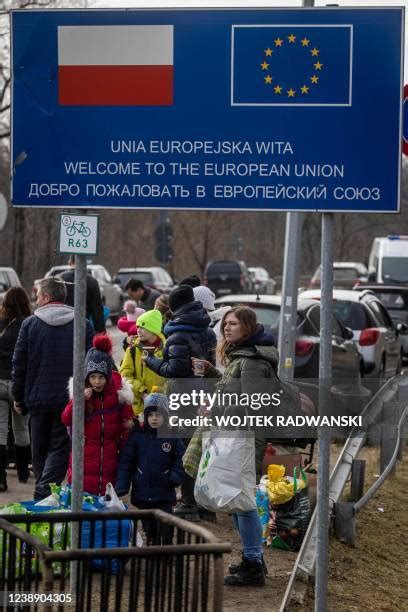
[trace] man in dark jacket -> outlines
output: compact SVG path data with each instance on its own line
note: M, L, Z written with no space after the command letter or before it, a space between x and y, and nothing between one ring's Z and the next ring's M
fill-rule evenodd
M156 290L150 287L146 287L141 280L135 279L130 279L125 286L125 290L130 298L136 301L139 307L147 311L154 309L156 300L161 294Z
M96 333L102 333L106 331L102 300L99 285L96 279L91 274L87 273L86 282L86 317L91 320ZM72 268L61 274L61 278L63 278L66 284L67 296L65 303L69 306L74 306L75 267L75 255L71 255L68 262L71 267Z
M32 461L36 481L35 486L34 499L43 499L50 494L49 484L53 482L60 484L66 475L69 457L70 443L65 426L61 423L61 413L68 401L68 381L73 373L73 331L74 309L64 303L66 296L65 282L59 276L40 280L37 295L37 303L39 307L32 316L23 321L13 356L12 391L15 402L15 410L19 413L26 413L30 414L32 455ZM85 353L92 345L93 329L87 321Z
M190 386L188 380L179 379L194 379L194 374L192 366L192 357L194 357L215 363L216 338L214 331L209 327L210 319L201 302L194 300L193 288L189 285L179 285L170 293L169 304L173 314L171 321L164 327L164 333L167 337L162 360L149 355L144 358L146 365L158 374L166 378L175 379L169 388L170 393L181 392L189 392L198 385L194 382ZM182 501L175 509L175 513L191 520L199 520L198 510L194 497L194 480L186 474L181 487Z

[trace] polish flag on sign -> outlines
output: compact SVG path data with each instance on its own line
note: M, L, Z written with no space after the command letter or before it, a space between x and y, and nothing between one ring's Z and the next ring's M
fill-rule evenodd
M58 26L58 92L59 104L71 106L112 106L117 105L136 106L168 106L173 104L173 25L146 25L112 26Z

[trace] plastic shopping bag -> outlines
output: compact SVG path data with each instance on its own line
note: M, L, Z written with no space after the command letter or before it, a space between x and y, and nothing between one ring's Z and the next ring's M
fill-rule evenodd
M109 512L124 511L124 518L92 522L84 521L82 525L81 538L81 548L107 548L128 547L132 537L132 532L133 522L126 518L126 507L117 495L112 483L108 483L106 487L105 496L98 498L99 507L96 511L103 512ZM115 575L122 571L122 563L117 559L110 560L98 558L93 558L91 563L94 568L98 570L106 570ZM142 546L142 541L137 533L137 546Z
M295 551L299 550L309 523L311 515L310 503L307 491L307 477L304 471L300 468L300 474L301 478L297 479L297 469L295 466L293 474L293 478L287 477L292 493L291 497L285 503L271 503L269 526L269 534L268 543L271 543L272 547L287 550Z
M294 468L294 477L285 477L285 467L281 465L273 464L268 465L268 478L266 486L271 504L276 505L285 504L295 496L298 491L305 488L307 483L307 479L305 473L301 470L301 478L297 479L297 467Z
M311 514L309 499L306 490L301 490L290 500L285 504L275 506L271 506L269 526L270 530L270 539L272 547L285 550L296 551L300 549L302 542L310 520Z
M262 528L262 539L263 543L266 543L268 538L269 532L269 498L267 493L265 484L262 483L256 487L256 501L258 513Z
M249 432L227 431L215 433L203 432L202 445L203 450L196 481L194 495L198 504L211 511L238 512L243 512L256 509L255 490L256 485L255 462L255 447L254 438Z
M98 499L104 506L106 510L113 511L125 511L126 507L122 500L118 496L112 484L108 482L106 486L105 496Z

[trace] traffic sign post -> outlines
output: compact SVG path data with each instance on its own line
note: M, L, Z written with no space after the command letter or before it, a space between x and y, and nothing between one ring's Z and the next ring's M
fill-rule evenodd
M65 253L93 255L98 255L99 239L99 235L98 231L99 219L99 215L80 215L63 213L60 215L59 238L59 253Z
M12 11L12 158L13 162L12 203L16 206L80 208L147 208L353 212L399 212L400 192L403 25L404 8L273 9L107 10Z

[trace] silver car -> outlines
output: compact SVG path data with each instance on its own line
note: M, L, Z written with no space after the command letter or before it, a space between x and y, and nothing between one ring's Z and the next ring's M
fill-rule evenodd
M270 277L268 272L264 268L260 267L249 267L248 270L250 274L252 280L253 288L254 292L260 294L274 294L276 289L276 281Z
M373 292L366 290L357 291L339 290L333 290L333 311L345 326L353 330L354 340L362 354L362 376L379 379L389 378L400 371L402 360L402 346L399 326L394 324L384 305ZM306 298L320 300L321 294L320 290L310 290L300 294L298 298Z
M0 305L3 301L4 295L9 288L14 287L21 287L21 283L19 278L16 272L13 268L9 267L4 267L0 266Z

